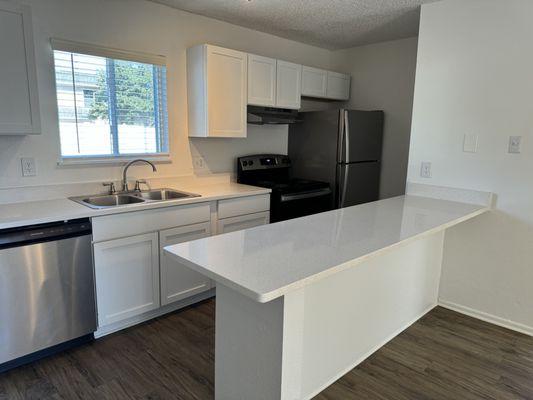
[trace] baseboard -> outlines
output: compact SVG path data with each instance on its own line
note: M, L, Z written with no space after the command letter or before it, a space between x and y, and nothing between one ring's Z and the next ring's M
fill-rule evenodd
M121 330L141 323L188 306L215 296L215 288L209 290L192 296L168 305L163 306L155 310L117 322L101 327L94 333L94 338L100 338L107 335Z
M532 327L506 319L499 317L480 311L462 305L447 301L439 300L439 306L489 323L511 330L531 336L533 336L533 327Z
M305 395L304 400L310 400L312 399L324 390L360 364L378 350L404 331L437 306L435 303L426 309L416 317L411 320L405 324L400 328L377 345L371 349L362 356L357 359L348 367L341 371L332 378L318 389L314 391L309 395Z

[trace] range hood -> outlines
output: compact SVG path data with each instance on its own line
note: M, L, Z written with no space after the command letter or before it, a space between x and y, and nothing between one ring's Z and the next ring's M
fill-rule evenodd
M247 106L247 122L250 124L260 125L271 124L290 124L300 122L298 118L298 110L287 109L256 106Z

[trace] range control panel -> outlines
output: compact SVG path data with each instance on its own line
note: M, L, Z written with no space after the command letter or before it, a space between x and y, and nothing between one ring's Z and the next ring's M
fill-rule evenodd
M289 168L291 164L289 159L287 155L265 154L256 155L241 157L238 160L238 169L242 171L247 171L267 169L282 168Z

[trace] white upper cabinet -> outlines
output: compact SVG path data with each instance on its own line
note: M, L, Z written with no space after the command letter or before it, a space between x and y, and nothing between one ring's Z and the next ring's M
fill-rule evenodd
M269 58L251 54L248 54L248 105L267 106L274 107L276 104L276 70L277 66L276 59Z
M247 54L242 52L209 45L199 45L187 50L188 100L188 116L189 136L196 137L246 137L247 77Z
M302 65L291 63L279 60L277 60L276 106L282 108L295 109L299 109L301 105L301 85Z
M0 135L17 135L40 134L40 122L35 61L31 16L29 7L0 0L0 54L2 55L0 63Z
M304 66L303 65L302 72L302 96L317 97L323 98L326 97L327 85L327 71L320 69Z
M350 76L348 75L330 71L327 71L327 90L326 97L330 99L341 100L348 100L350 96Z
M301 87L301 65L273 59L265 57L249 54L248 57L248 104L251 105L295 109L300 109Z
M350 76L338 73L275 59L205 44L187 49L188 130L190 137L211 137L244 138L247 134L247 105L284 108L289 109L301 109L301 96L339 100L348 100L350 93Z

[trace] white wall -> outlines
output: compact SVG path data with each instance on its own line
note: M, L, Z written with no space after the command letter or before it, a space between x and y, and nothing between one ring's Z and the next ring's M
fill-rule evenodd
M384 139L380 194L382 198L386 198L404 194L407 171L413 97L415 77L417 46L417 37L363 46L335 52L333 62L339 69L348 73L352 76L351 90L351 97L347 106L351 108L367 110L381 109L385 111Z
M422 6L408 177L408 181L494 192L497 196L496 208L493 212L451 229L446 236L440 299L457 308L533 333L533 56L533 2L529 0L448 0ZM479 134L479 148L476 154L462 152L464 134ZM522 154L507 154L509 135L523 136ZM420 164L423 160L432 162L432 179L420 178Z
M165 55L168 61L168 91L169 125L173 163L160 165L158 175L163 176L187 175L193 173L191 155L202 154L206 159L208 170L215 172L232 171L235 157L244 154L264 151L285 152L287 144L287 127L267 128L252 128L247 139L236 139L209 141L198 139L189 140L187 136L186 105L186 69L185 49L191 46L204 42L324 68L329 68L330 51L187 13L143 0L21 0L32 7L35 38L38 80L43 134L35 137L0 137L0 188L45 184L120 179L120 167L99 166L83 167L58 167L56 163L59 157L59 139L52 53L49 42L50 37L72 40L121 49ZM37 178L21 178L20 157L35 157L37 164ZM131 171L138 177L151 177L150 170L141 166Z

